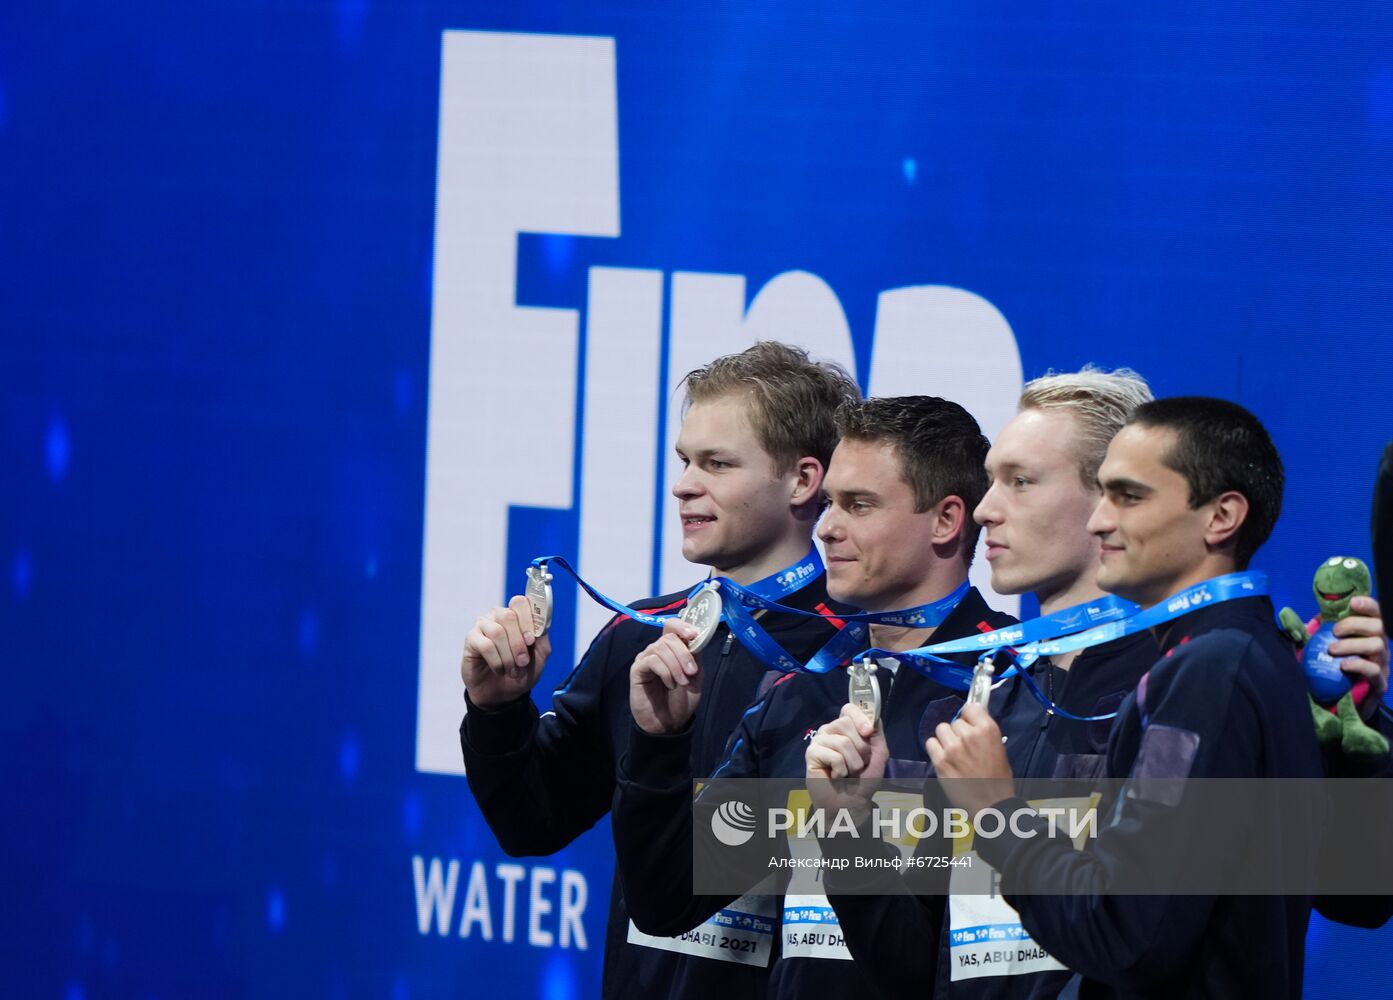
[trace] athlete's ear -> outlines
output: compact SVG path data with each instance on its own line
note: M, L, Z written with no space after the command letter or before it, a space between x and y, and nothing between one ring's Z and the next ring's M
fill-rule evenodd
M933 541L934 545L942 545L952 542L962 535L968 516L964 501L956 495L950 494L942 499L936 506L932 513L934 518Z
M1205 541L1207 546L1212 549L1221 547L1231 542L1239 529L1246 520L1249 512L1249 502L1246 496L1236 491L1226 491L1203 506L1211 510L1205 526Z
M793 506L802 506L811 502L819 502L825 469L817 458L810 456L799 457L792 470L790 502Z

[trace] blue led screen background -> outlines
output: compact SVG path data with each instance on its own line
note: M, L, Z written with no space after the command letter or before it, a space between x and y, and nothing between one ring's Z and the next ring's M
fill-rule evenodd
M423 699L457 720L458 704L423 698L422 672L458 689L456 664L422 655L427 561L504 597L530 556L555 551L620 567L617 521L639 538L637 564L595 577L631 599L669 579L662 499L669 369L703 347L701 290L753 305L766 285L809 308L870 388L893 348L903 370L956 371L968 403L1017 388L932 326L890 328L881 293L926 285L959 290L1001 317L1024 378L1089 362L1140 369L1160 394L1203 393L1236 398L1264 418L1289 464L1288 505L1259 566L1273 575L1275 600L1309 611L1313 567L1334 552L1369 558L1368 503L1377 456L1393 431L1386 391L1393 372L1393 15L1377 4L890 5L412 4L70 4L13 0L0 8L0 530L0 778L5 795L0 983L6 995L42 997L597 995L612 848L603 822L555 858L510 860L497 847L457 775L422 766ZM451 196L501 219L512 189L469 189L441 144L445 32L595 40L579 65L544 64L597 104L540 172L508 256L463 253L442 225ZM1307 993L1330 997L1390 979L1389 935L1312 923ZM449 296L476 293L555 347L524 358L509 329L449 326ZM455 521L452 547L430 551L428 483L448 483L488 515ZM588 610L560 591L554 658L538 697L563 678ZM602 469L616 455L641 471L637 519L605 506ZM492 418L450 434L437 406L493 399ZM447 912L421 908L421 885L453 866L457 891ZM438 628L461 635L480 608L455 608ZM627 364L628 395L594 380ZM598 314L621 289L643 307ZM497 443L529 419L548 433ZM581 903L582 941L561 915ZM565 226L527 228L531 210ZM591 176L566 157L582 143Z

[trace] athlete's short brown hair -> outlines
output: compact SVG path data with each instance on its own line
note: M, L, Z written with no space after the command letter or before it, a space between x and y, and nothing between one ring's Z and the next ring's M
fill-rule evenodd
M774 341L761 341L744 351L725 356L687 374L682 383L686 391L687 405L741 394L749 403L749 416L759 442L781 475L804 456L816 457L826 469L838 441L834 415L843 402L860 399L860 391L846 370L834 363L813 361L805 349Z

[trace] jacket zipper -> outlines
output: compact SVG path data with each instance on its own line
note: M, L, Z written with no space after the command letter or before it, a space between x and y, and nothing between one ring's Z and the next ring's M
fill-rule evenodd
M702 701L707 703L701 730L701 738L699 744L693 749L700 758L697 762L703 778L709 773L716 761L705 759L710 745L711 731L719 714L717 707L719 702L717 697L726 673L725 663L735 639L735 634L728 632L716 662L716 669L712 678L709 693L703 695ZM714 752L718 755L724 748L724 741L721 747Z

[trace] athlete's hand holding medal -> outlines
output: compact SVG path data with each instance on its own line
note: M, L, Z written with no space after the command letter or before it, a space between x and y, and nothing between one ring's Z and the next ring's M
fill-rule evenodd
M844 706L839 717L819 728L811 741L805 754L808 791L813 806L826 812L846 809L858 824L868 816L872 808L872 800L885 774L889 753L883 726L854 701Z
M545 635L550 623L550 573L535 580L530 572L526 595L513 596L506 607L495 608L479 618L466 637L461 665L461 676L470 699L475 706L485 709L499 707L527 695L539 680L551 650L550 639Z
M635 722L643 731L655 735L677 733L688 725L700 701L702 680L700 653L714 635L721 620L722 602L717 584L708 584L691 597L679 616L667 619L663 624L661 636L636 657L630 671L630 706Z
M984 705L969 702L952 723L940 723L926 744L926 750L945 793L954 804L966 810L973 820L979 811L1015 795L1014 777L1002 742L1000 730Z

